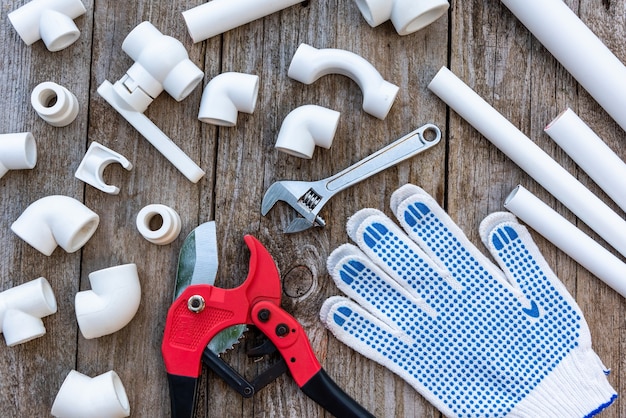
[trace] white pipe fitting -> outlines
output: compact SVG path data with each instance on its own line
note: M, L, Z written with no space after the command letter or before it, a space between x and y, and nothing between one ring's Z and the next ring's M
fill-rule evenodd
M314 105L304 105L293 110L284 119L279 132L275 147L278 150L297 157L311 159L316 145L327 149L331 146L338 124L340 113L336 111L320 106Z
M301 44L296 51L288 70L288 77L306 84L311 84L324 75L333 74L340 74L348 77L355 81L363 92L363 110L368 113L380 119L385 119L399 91L399 87L384 80L375 67L362 57L352 52L338 49L317 49L306 44Z
M37 160L37 147L33 135L29 132L22 133L0 134L0 179L10 170L31 169L35 167Z
M365 19L370 26L375 27L390 19L399 35L407 35L415 32L427 26L432 23L444 14L449 9L449 4L447 0L422 0L418 1L412 0L354 0L357 6Z
M141 235L147 240L158 245L166 245L174 241L180 233L182 226L181 218L176 211L166 205L158 204L150 204L141 209L136 218L136 226ZM155 228L151 226L152 221L161 224Z
M80 32L73 20L85 13L86 9L80 0L34 0L8 14L9 19L23 41L29 46L40 39L44 42L48 50L53 52L61 50L74 43L80 37Z
M80 249L91 237L99 224L99 216L74 198L58 195L52 195L40 199L32 203L11 226L11 230L30 245L49 257L58 245L70 254Z
M57 312L57 304L52 290L46 278L41 277L31 281L4 291L0 293L0 330L4 335L7 346L14 346L44 335L46 331L41 318Z
M75 297L75 310L78 323L81 333L86 339L93 339L119 331L131 321L138 310L141 298L141 289L136 264L126 264L97 271L89 274L89 280L92 290L78 292Z
M202 41L281 10L302 2L302 0L213 0L186 11L182 13L184 19L191 37L195 43Z
M52 406L51 413L56 418L122 418L130 416L130 404L123 384L116 372L110 371L95 377L91 378L72 369L65 379L58 393Z
M107 166L113 163L118 163L129 172L132 168L132 164L122 155L94 141L89 147L76 172L75 177L106 193L117 195L120 191L119 187L108 185L104 182L103 173Z
M56 127L61 127L66 126L75 120L79 110L79 105L76 96L66 88L53 82L43 82L36 86L31 94L31 104L38 115L49 124Z
M206 86L203 92L198 117L201 122L230 127L235 126L237 120L238 112L253 113L256 106L259 88L259 77L255 75L233 72L226 72L214 77Z

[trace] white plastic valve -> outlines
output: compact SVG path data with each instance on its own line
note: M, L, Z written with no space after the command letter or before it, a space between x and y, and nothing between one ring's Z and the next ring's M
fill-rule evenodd
M407 35L415 32L427 26L432 23L444 14L449 8L448 0L354 0L357 6L365 19L370 26L375 27L388 20L392 22L399 35Z
M108 185L104 182L103 173L107 166L113 163L118 163L129 172L132 168L132 164L124 156L94 141L88 149L75 174L75 177L83 181L104 192L115 195L120 191L119 187Z
M47 332L41 318L57 312L57 303L50 285L45 278L41 277L31 281L4 291L0 293L0 330L3 334L7 345L14 346L42 336Z
M86 10L81 0L33 0L8 14L8 18L24 42L29 45L41 39L49 50L53 52L61 50L74 43L80 35L80 31L73 20L85 13Z
M237 120L238 112L253 113L256 105L259 88L259 77L256 75L233 72L226 72L214 77L207 85L204 90L201 101L198 117L201 122L222 126L226 126L230 127L235 126Z
M290 112L284 119L276 141L275 148L282 152L302 158L311 159L316 145L328 149L332 144L340 116L339 112L321 106L313 105L305 105L297 108Z
M4 134L0 135L0 178L4 176L9 170L30 169L35 167L37 160L37 150L36 143L33 136L29 131L24 133L18 133Z
M76 96L66 88L53 82L43 82L36 86L31 95L31 104L39 116L51 125L57 127L62 127L68 125L75 120L79 110L79 105Z
M175 210L165 205L159 204L150 204L141 209L136 218L136 226L141 235L147 240L158 245L166 245L174 241L180 233L182 226L181 218ZM151 222L160 222L160 226L155 228L151 227Z

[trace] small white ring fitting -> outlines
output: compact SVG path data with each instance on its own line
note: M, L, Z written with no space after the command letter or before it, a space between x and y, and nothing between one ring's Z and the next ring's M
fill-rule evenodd
M115 195L119 193L120 189L118 187L106 184L103 179L103 173L107 166L113 163L118 163L129 172L132 168L132 164L122 155L94 141L89 147L75 174L75 177L94 187L107 193Z
M422 0L418 1L412 0L354 0L365 19L370 26L375 27L390 19L399 35L407 35L415 32L423 28L432 23L444 14L449 9L449 4L447 0Z
M166 245L174 241L178 236L182 227L181 219L177 212L168 206L160 204L151 204L141 209L137 216L136 223L137 228L142 236L147 240L158 245ZM161 218L161 226L157 229L151 228L150 223L157 217Z
M38 115L52 126L61 127L68 125L75 120L79 110L79 105L76 96L66 88L53 82L43 82L36 86L31 95L31 104Z

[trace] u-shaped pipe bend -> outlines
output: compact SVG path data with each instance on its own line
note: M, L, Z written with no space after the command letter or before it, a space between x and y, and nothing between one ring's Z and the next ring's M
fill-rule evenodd
M233 72L226 72L214 77L206 86L203 92L198 117L201 122L230 127L235 126L237 119L238 112L253 113L255 108L259 89L259 77L255 75Z
M339 49L318 49L306 44L301 44L294 55L288 71L288 76L305 84L311 84L323 76L330 74L338 74L346 76L354 80L363 92L363 110L368 113L380 119L384 119L391 108L399 90L398 86L384 80L374 66L362 57L352 52Z

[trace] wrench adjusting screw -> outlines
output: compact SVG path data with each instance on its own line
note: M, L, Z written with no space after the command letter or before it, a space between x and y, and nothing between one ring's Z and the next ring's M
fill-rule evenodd
M205 307L205 302L204 298L200 295L193 295L195 296L191 296L188 300L188 307L189 311L196 313L199 313L203 311Z

